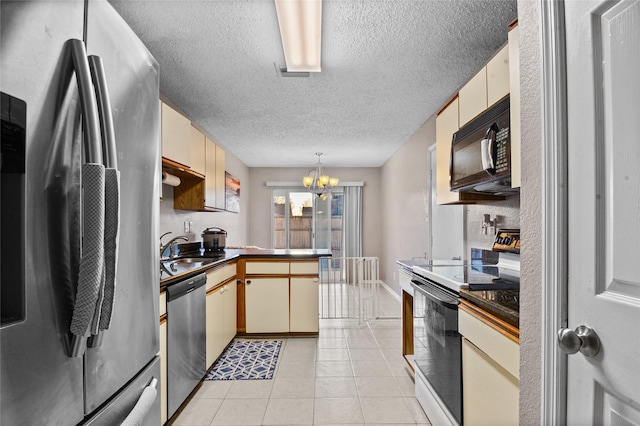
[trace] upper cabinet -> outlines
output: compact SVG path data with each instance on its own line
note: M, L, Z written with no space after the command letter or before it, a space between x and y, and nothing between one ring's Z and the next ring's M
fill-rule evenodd
M191 124L190 120L162 101L162 123L161 127L162 139L162 156L166 159L174 162L187 168L191 168L191 153L189 146L191 135Z
M458 97L455 97L447 106L441 110L436 119L436 161L437 165L436 170L436 195L438 204L449 204L459 201L459 193L450 191L449 159L451 150L452 136L459 128L458 123L458 117L459 113L458 108Z
M510 93L510 52L509 45L505 45L486 65L487 81L487 107L490 107Z
M510 93L509 47L506 44L499 52L495 54L489 62L459 90L459 126L462 127L495 103Z
M180 178L180 184L173 189L174 195L174 209L202 211L219 211L225 209L225 151L219 146L187 118L166 103L162 101L162 161L164 169Z
M459 97L459 128L466 124L482 112L487 109L487 71L485 66L461 88L458 95Z
M190 150L191 164L191 170L204 176L206 172L205 143L206 136L191 124Z
M206 138L205 148L206 158L205 189L205 198L204 203L206 207L218 209L225 209L225 153L213 140Z

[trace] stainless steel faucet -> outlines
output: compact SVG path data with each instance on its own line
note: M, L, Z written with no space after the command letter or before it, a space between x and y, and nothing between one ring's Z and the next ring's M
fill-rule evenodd
M185 236L177 236L173 238L165 244L163 246L162 242L162 238L167 235L172 233L171 232L167 232L163 234L162 234L160 238L160 256L162 259L162 255L165 250L169 247L169 258L174 258L174 247L173 247L177 242L178 240L189 241L189 238Z

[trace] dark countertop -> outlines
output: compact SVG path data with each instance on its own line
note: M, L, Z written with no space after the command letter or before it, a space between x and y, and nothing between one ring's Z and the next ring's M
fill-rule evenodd
M478 306L488 312L514 326L519 328L519 290L471 290L463 287L460 291L460 297ZM433 261L425 259L417 259L413 260L397 260L396 263L401 269L411 273L413 266L426 267L432 266ZM457 262L452 260L451 265Z
M178 261L182 258L196 259L199 261L188 264L181 264L170 276L165 269L161 271L160 280L160 289L184 279L197 275L215 267L241 258L284 258L293 260L298 259L315 259L326 256L331 256L331 251L327 249L318 250L306 249L262 249L249 248L245 249L226 249L222 252L211 255L204 255L201 251L194 254L187 255L183 255L171 260ZM170 260L164 263L170 263Z
M513 326L519 328L519 290L476 290L460 289L460 297L476 305Z

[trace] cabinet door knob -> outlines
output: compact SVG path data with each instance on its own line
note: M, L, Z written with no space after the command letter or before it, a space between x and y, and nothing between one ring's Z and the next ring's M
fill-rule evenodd
M564 328L558 331L558 343L561 349L568 354L573 354L579 351L585 356L590 357L596 356L599 352L601 344L596 332L590 326L580 325L575 330Z
M251 280L246 280L246 284L249 285L251 284Z

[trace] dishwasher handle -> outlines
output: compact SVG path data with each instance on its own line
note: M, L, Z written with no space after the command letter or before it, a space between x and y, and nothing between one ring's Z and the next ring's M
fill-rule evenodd
M174 284L167 287L167 303L181 297L189 293L202 286L206 284L206 276L205 272L195 276L184 280Z

